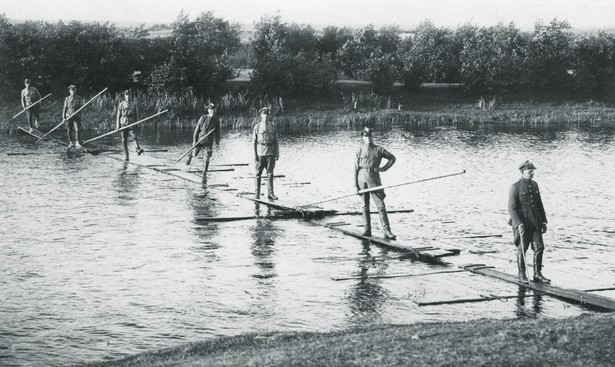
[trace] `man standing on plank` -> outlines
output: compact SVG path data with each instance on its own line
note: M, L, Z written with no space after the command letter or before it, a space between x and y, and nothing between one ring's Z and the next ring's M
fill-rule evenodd
M75 147L78 149L82 147L79 140L79 131L81 123L81 112L73 114L83 106L83 101L81 97L76 94L76 85L71 85L68 87L70 95L65 98L62 115L64 120L66 120L66 126L69 144L68 148ZM74 136L74 144L72 138L73 134Z
M41 96L39 92L36 88L31 86L31 82L30 79L25 79L24 82L25 88L21 92L21 104L24 110L41 99ZM29 131L32 132L33 128L33 120L36 128L39 128L40 107L41 105L40 103L26 110L27 122L28 120Z
M195 128L193 136L193 146L197 145L197 146L188 157L186 164L189 166L193 158L197 156L202 149L205 149L204 154L204 162L202 176L202 181L206 183L207 177L206 176L213 150L214 140L217 148L219 146L220 138L220 122L215 113L215 104L211 103L206 106L207 114L200 117Z
M116 130L118 130L122 127L126 126L139 120L138 108L135 102L130 100L130 90L125 90L123 93L124 100L119 103L116 122ZM140 147L138 138L132 127L121 131L122 142L125 154L125 161L129 161L128 141L129 137L134 141L135 149L138 155L143 154L143 149Z
M513 229L513 242L517 248L518 277L520 282L527 283L528 279L526 275L525 253L531 242L534 253L533 263L534 267L533 281L537 282L546 283L552 282L542 275L541 271L543 258L544 246L542 234L547 231L547 220L541 197L537 183L533 180L535 165L529 161L524 161L519 167L522 177L509 188L508 212L510 216L509 224Z
M253 138L254 154L256 166L255 197L260 199L260 194L261 176L264 169L268 170L267 171L268 198L271 200L277 200L278 198L274 193L274 187L273 183L274 177L274 170L276 162L279 158L279 144L276 124L268 121L270 113L270 107L264 107L259 110L261 120L253 127Z
M379 186L382 186L379 172L386 172L396 161L396 157L384 148L374 144L371 129L365 127L361 134L364 143L358 151L356 157L354 175L354 180L357 193L361 190ZM362 194L363 204L363 215L364 227L363 236L371 236L370 197L372 198L379 213L383 231L386 238L391 239L396 239L396 237L391 231L385 204L383 199L387 196L382 189ZM382 158L387 159L387 163L380 168Z

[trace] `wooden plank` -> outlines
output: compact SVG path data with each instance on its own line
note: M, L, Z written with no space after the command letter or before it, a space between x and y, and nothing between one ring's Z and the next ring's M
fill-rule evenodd
M532 282L531 284L519 282L519 277L496 270L492 267L471 265L461 266L466 270L478 274L506 281L512 283L566 300L585 305L589 305L606 310L615 311L615 299L610 298L588 293L584 291L572 289L563 288L548 284Z
M37 129L33 128L32 132L20 126L18 126L18 130L21 132L26 134L37 139L40 139L44 134L43 132ZM57 138L55 138L51 140L53 143L65 146L68 146L68 144L63 142L58 141Z
M232 168L223 168L219 169L208 169L207 173L208 172L224 172L233 171L236 169ZM196 169L187 171L185 172L192 173L201 173L204 171L201 169Z
M465 272L462 268L457 270L448 270L432 272L412 274L395 274L385 275L359 276L337 277L330 278L335 281L350 280L376 279L384 279L406 277L415 277L431 275L452 273Z
M507 299L521 298L538 296L543 295L548 295L548 294L536 291L530 294L502 295L495 295L491 294L487 295L479 295L479 297L465 298L451 299L447 300L425 301L419 301L413 300L413 302L419 306L425 306L442 305L464 303L472 303L489 301ZM589 289L583 291L585 292L591 292L606 291L615 290L615 287L608 287L604 288Z
M396 240L392 240L381 237L369 236L364 236L357 231L345 228L341 228L338 226L327 226L327 227L341 232L348 235L368 241L375 244L393 249L398 251L416 254L420 260L431 262L439 262L442 257L457 255L459 253L431 247L425 248L415 248Z

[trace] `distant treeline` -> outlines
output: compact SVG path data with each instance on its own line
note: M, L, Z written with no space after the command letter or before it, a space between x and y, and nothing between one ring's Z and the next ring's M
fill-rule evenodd
M248 44L241 45L241 28L206 11L192 20L183 11L172 25L172 31L169 37L151 37L144 27L127 29L108 24L75 22L53 24L36 20L12 25L4 15L0 16L0 94L13 95L20 89L24 78L29 77L46 92L64 92L69 83L94 92L108 86L113 91L131 88L153 93L184 93L188 90L203 95L220 95L226 92L226 82L237 75L237 68L253 68L249 90L254 94L274 96L307 95L325 95L333 91L336 79L368 80L377 93L390 93L396 82L406 89L414 89L426 82L459 83L469 93L485 93L507 91L565 91L595 98L608 95L615 90L615 36L604 32L576 34L567 22L554 20L547 24L538 22L532 32L522 32L514 24L483 27L468 24L454 29L438 27L426 21L407 37L396 27L350 29L331 26L318 31L309 26L285 23L279 16L261 18Z

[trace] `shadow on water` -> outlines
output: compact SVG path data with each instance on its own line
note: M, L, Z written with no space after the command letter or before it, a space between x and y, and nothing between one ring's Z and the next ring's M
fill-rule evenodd
M539 317L542 313L543 307L543 296L539 294L534 293L531 297L531 301L528 300L529 297L527 288L519 286L518 292L518 296L516 300L516 314L517 318L535 318Z
M368 273L370 273L370 269L376 269L374 274L385 274L388 267L388 262L382 261L377 261L371 252L371 246L369 241L363 240L360 259L358 265L358 273L361 278L359 282L351 286L347 293L348 304L350 313L351 322L358 325L366 323L373 323L379 321L383 314L383 309L389 293L385 288L381 286L381 280L368 280Z

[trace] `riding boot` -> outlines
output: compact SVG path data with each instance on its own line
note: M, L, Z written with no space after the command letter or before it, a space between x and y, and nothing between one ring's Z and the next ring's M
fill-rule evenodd
M363 212L363 216L364 230L361 235L364 236L368 236L368 237L372 235L371 230L371 220L370 213L369 209L364 209Z
M386 210L382 210L378 212L380 213L379 214L385 238L396 240L396 236L391 232L388 217Z
M268 175L267 178L268 194L268 198L272 200L277 200L278 198L278 197L274 195L274 191L273 180L274 179L273 175Z
M209 163L209 159L206 158L204 164L204 168L202 174L202 182L206 183L207 181L207 174Z
M534 274L533 278L535 282L548 283L552 282L551 281L551 280L543 276L541 270L542 267L543 253L542 251L536 251L534 254Z
M519 282L524 283L529 283L529 281L526 274L526 265L524 259L523 248L522 244L517 247L517 256L518 274Z
M256 176L255 183L255 198L258 199L260 198L261 182L261 176Z

